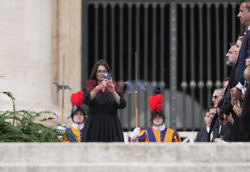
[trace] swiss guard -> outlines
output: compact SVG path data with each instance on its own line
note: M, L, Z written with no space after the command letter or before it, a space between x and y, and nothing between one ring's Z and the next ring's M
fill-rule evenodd
M148 98L148 102L150 107L152 111L151 121L152 123L152 127L147 129L143 130L139 128L135 128L132 133L131 138L132 142L134 142L138 139L139 142L179 142L181 141L178 133L172 129L166 127L164 121L165 123L165 117L163 111L161 110L162 108L163 98L162 94L158 93L157 94Z
M71 96L72 109L71 113L72 125L68 128L65 131L64 137L63 140L65 142L81 142L83 132L84 128L84 122L86 118L86 115L85 106L83 103L83 93L84 92L80 91L76 93L73 93Z

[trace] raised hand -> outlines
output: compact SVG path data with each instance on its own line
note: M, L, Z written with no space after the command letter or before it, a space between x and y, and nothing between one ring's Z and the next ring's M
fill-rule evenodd
M106 86L108 92L114 92L115 91L115 87L113 82L110 80L109 81L108 80L106 84L107 88Z

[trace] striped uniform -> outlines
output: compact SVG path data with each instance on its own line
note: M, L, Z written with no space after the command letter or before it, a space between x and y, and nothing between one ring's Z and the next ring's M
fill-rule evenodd
M81 142L82 137L84 128L83 128L80 130L76 129L72 126L70 126L70 127L66 129L65 134L66 134L66 138L63 139L65 143L66 142Z
M181 141L178 133L174 131L175 130L165 127L162 131L154 129L154 127L152 127L145 130L141 130L140 135L138 137L139 142L179 142Z

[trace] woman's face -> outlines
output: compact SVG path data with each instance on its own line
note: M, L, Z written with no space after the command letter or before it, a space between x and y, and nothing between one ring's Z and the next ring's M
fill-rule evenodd
M107 69L102 65L99 65L96 72L96 78L98 82L102 82L104 79L104 73L107 73Z
M79 125L83 123L84 119L84 115L81 111L77 111L77 113L76 111L73 117L73 122Z

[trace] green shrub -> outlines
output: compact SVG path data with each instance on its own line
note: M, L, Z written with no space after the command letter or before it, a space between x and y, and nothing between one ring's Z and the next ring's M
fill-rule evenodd
M0 92L0 94L4 94L8 96L12 101L13 109L13 111L0 111L0 142L59 142L58 137L60 134L56 129L48 127L40 123L41 122L58 119L58 117L54 112L48 111L43 111L37 112L29 110L16 110L15 103L15 99L13 95L9 92ZM42 116L47 114L51 116L46 118L46 117L41 119Z

